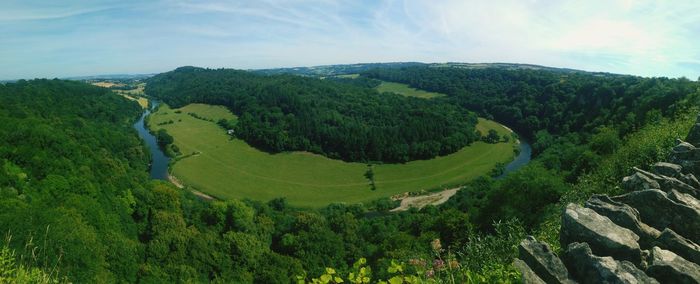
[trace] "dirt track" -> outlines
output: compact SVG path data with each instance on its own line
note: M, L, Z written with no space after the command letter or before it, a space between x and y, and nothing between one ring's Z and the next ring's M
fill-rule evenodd
M389 211L392 212L404 211L413 207L419 209L424 207L428 205L438 205L444 203L458 191L462 187L457 187L459 188L454 188L445 190L438 192L426 195L407 197L402 199L400 206Z

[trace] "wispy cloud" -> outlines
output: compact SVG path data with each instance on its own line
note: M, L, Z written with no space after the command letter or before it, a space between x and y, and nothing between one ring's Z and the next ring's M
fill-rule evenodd
M417 61L518 62L652 76L687 76L695 79L700 73L700 5L693 0L672 2L620 0L562 1L511 0L481 1L446 0L438 1L388 0L263 1L185 0L128 1L105 0L28 1L6 0L0 6L0 67L0 78L74 75L122 72L158 72L184 65L243 68L256 68L378 61Z

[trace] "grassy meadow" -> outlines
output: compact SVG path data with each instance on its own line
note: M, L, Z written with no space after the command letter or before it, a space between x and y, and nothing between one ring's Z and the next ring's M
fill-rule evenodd
M409 86L405 84L391 82L387 82L383 81L380 85L375 88L378 92L389 92L394 93L405 96L423 98L427 99L444 96L443 94L416 89Z
M187 113L195 113L201 117L215 121L222 119L237 119L225 107L200 104L191 104L175 111L164 104L148 119L152 130L165 129L172 135L184 158L178 160L172 167L172 174L185 184L205 193L221 199L238 198L249 198L263 201L285 196L290 204L302 207L319 207L335 202L358 203L405 192L446 188L457 185L489 172L499 162L507 162L512 159L514 142L493 144L477 142L453 154L429 160L414 161L403 164L382 164L373 166L377 190L372 191L364 175L368 166L363 163L349 163L306 152L290 152L271 154L256 149L239 139L233 138L214 122L195 118ZM510 132L494 121L480 120L478 127L482 129L494 128L502 135ZM172 120L173 124L158 124Z

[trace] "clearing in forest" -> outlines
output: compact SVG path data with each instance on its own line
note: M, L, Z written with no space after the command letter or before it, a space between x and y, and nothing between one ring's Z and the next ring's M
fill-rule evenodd
M223 107L200 104L191 104L176 110L164 104L148 119L152 130L165 129L172 136L183 157L172 166L172 174L185 184L207 194L221 199L248 198L264 201L284 196L290 204L302 207L320 207L336 202L354 203L365 202L406 192L450 188L490 172L497 163L506 163L513 159L514 138L506 143L489 144L482 142L476 142L453 154L428 160L413 161L403 164L384 164L372 165L376 189L372 191L365 175L368 168L366 164L345 162L306 152L288 152L273 154L263 152L230 135L215 122L220 119L235 120L236 116ZM480 119L478 129L495 129L502 135L511 133L496 122Z
M416 89L404 84L399 83L382 81L382 83L374 89L380 92L390 92L409 97L415 97L428 99L433 98L446 96L443 94Z

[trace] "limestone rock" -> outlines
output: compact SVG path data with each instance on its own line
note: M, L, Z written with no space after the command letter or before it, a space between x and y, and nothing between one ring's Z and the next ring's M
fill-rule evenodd
M627 261L618 261L610 257L601 257L593 255L592 251L588 244L575 242L568 245L568 247L562 258L573 277L581 283L659 283L656 280L648 276L633 264Z
M692 174L687 174L680 177L679 176L679 180L697 189L700 189L700 181Z
M678 192L677 190L671 190L671 191L667 193L667 196L672 200L676 202L698 210L700 210L700 201L699 201L691 195L690 194Z
M547 243L539 242L533 237L529 236L519 244L519 258L523 260L540 278L548 283L572 283L569 279L568 272L566 268L559 258L555 255Z
M654 247L651 254L652 256L649 264L649 268L646 271L649 275L664 283L700 283L700 266L681 257L670 251L661 249L658 247Z
M641 222L639 214L636 209L633 208L628 205L611 200L608 196L602 195L594 195L585 203L585 207L593 210L597 213L606 217L616 224L630 230L640 237L639 243L642 248L651 248L653 243L660 234L659 231Z
M569 204L565 209L562 218L562 224L560 236L560 241L563 248L574 242L587 242L592 250L598 255L605 256L611 256L617 259L628 260L636 264L641 264L641 251L638 243L639 237L635 233L630 230L617 225L608 218L597 213L591 209L587 208L583 208L575 204Z
M638 172L630 176L624 177L622 181L622 187L629 191L633 191L651 189L660 189L660 185L656 181L649 177Z
M668 198L666 193L656 189L649 189L651 190L638 191L611 198L613 200L624 203L636 209L640 213L641 221L659 230L670 228L679 234L697 243L700 241L700 211L682 204L676 202Z
M700 191L697 189L673 177L658 175L640 169L636 167L633 168L636 172L654 180L660 185L660 189L666 192L668 192L673 189L675 189L681 192L690 194L691 195L700 198Z
M700 264L700 245L697 244L679 235L670 229L665 229L656 241L655 244L662 249L669 250L688 260L698 264Z
M513 263L513 264L518 271L521 272L522 278L522 282L526 284L545 284L546 282L541 279L525 262L521 260L516 258Z
M681 176L682 170L682 166L675 164L664 162L658 162L653 165L653 167L654 173L670 177L675 177L677 178Z

